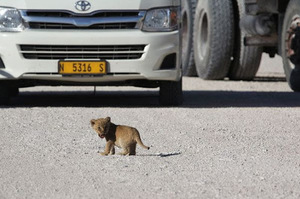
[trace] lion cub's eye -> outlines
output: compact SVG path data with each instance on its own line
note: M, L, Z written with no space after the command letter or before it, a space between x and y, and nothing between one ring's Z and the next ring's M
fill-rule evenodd
M98 127L98 130L101 131L101 127Z

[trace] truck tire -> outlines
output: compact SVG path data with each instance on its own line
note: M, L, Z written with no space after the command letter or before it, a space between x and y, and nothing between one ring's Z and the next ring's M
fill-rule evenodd
M239 22L241 18L245 15L245 6L244 1L246 0L237 0L236 4L237 8L235 10L235 31L235 42L233 55L233 59L228 75L229 78L233 80L252 80L255 76L259 68L263 49L261 47L247 46L244 45L244 39L246 35L247 34L243 33L239 27Z
M233 52L234 34L234 23L233 6L232 1L228 0L199 0L196 8L194 24L194 57L198 76L203 79L212 80L222 79L227 76L230 67L231 61L231 57Z
M10 89L6 86L4 86L0 85L0 105L7 105L9 103L10 99Z
M281 50L281 55L283 62L284 69L287 80L291 89L296 92L300 92L300 27L296 24L300 22L300 0L291 0L287 8L284 19L280 46Z
M19 88L17 87L13 87L9 88L9 96L14 97L18 96L19 94Z
M193 50L193 25L194 17L196 2L198 0L182 0L182 8L181 12L182 16L182 65L183 75L186 76L197 76L194 59Z
M178 106L182 104L183 102L182 82L182 79L179 81L164 81L160 82L159 99L160 105L167 106Z

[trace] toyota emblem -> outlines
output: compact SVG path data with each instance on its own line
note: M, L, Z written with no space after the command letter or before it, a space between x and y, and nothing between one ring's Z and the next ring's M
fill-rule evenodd
M75 8L79 11L87 11L91 8L91 4L87 1L83 0L81 1L77 1L75 4Z

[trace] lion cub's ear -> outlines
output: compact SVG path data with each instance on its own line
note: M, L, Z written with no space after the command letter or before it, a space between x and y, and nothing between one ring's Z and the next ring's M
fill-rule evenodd
M111 118L110 117L106 117L105 119L108 124L111 120Z
M97 120L92 119L90 122L92 127L95 125L96 121Z

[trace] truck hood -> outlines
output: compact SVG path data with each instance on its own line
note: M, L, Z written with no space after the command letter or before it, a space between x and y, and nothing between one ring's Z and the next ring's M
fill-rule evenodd
M75 5L78 0L52 0L48 1L40 0L1 0L0 6L7 7L13 7L19 9L24 9L29 10L33 9L46 10L68 10L79 13L89 13L98 10L146 10L150 8L156 7L175 6L180 5L180 0L87 0L91 6L88 11L78 11L75 7Z

